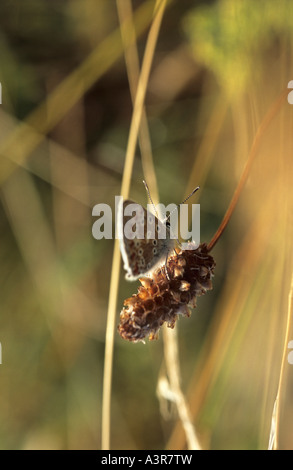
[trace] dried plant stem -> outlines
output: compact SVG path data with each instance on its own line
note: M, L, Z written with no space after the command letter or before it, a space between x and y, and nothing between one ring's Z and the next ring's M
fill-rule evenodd
M165 356L171 394L172 398L176 405L178 412L178 414L184 430L186 438L187 446L189 450L202 450L198 440L194 426L193 426L191 414L185 397L182 391L180 383L180 368L178 348L177 327L172 330L167 328L163 328Z
M167 4L167 0L158 1L155 6L155 13L148 37L140 76L138 84L133 113L130 129L121 188L121 194L125 199L129 191L136 146L148 80L156 44L164 12ZM114 342L115 320L120 268L120 258L119 241L115 239L112 267L107 318L106 337L104 367L103 390L102 417L102 438L101 447L105 450L110 449L110 430L112 371Z
M212 387L216 381L228 351L229 346L237 328L246 301L257 273L257 268L266 251L265 237L267 232L273 225L271 214L270 204L267 204L265 209L247 233L242 243L235 254L229 268L229 274L222 289L215 311L199 356L188 389L188 401L193 420L197 420ZM169 440L168 449L184 449L185 439L178 419ZM246 282L242 276L235 277L235 268L241 264L243 272L249 271L251 275L250 282ZM233 290L230 289L233 283Z
M243 170L241 177L234 193L232 199L228 208L218 229L212 239L208 245L208 251L211 251L215 245L225 229L230 219L241 194L243 188L246 182L253 162L257 154L258 150L260 146L266 130L273 119L276 115L288 94L288 89L285 89L273 104L265 116L256 133L250 152L249 156Z
M180 370L176 329L172 331L164 329L163 335L164 341L165 360L167 368L171 391L174 398L183 427L185 431L188 447L190 449L200 449L200 448L190 416L186 400L180 386ZM139 136L139 141L141 152L144 176L149 183L153 200L155 204L159 202L159 196L156 181L156 177L153 163L151 145L145 109L143 106ZM125 54L127 69L132 96L135 96L139 74L139 62L137 49L135 43L131 41L131 46L126 49ZM132 15L131 0L117 0L117 5L120 19L122 25ZM126 42L126 35L129 34L135 35L134 30L125 31L124 27L121 31L123 40Z
M282 359L280 373L278 388L274 409L273 413L269 445L269 449L277 450L279 447L280 417L280 413L281 399L284 394L283 390L285 387L285 371L287 363L288 350L288 346L289 340L293 330L293 273L292 273L290 290L288 298L288 311L287 322Z
M126 159L123 176L121 193L123 197L127 194L130 182L132 171L132 165L131 158L127 158L129 153L134 159L135 150L143 112L145 94L151 67L154 52L162 19L166 6L168 0L157 0L155 7L156 12L154 18L149 34L147 42L142 66L137 89L134 106L133 116L130 129L127 152L126 153Z
M136 42L136 38L133 20L133 13L131 0L116 0L117 7L121 28L121 34L125 52L125 59L132 100L135 101L140 71L139 58ZM143 105L140 128L139 129L139 143L141 154L141 158L143 169L144 178L148 183L154 204L159 204L159 196L153 160L151 142L146 111ZM126 28L125 25L130 25L131 26Z
M189 449L200 449L196 434L191 420L189 410L183 393L180 384L180 370L176 326L174 330L164 329L163 335L166 367L170 383L171 394L174 398L183 427L185 432L187 443ZM152 155L151 143L145 109L143 106L139 134L139 142L141 153L144 177L149 184L153 200L156 205L159 201L159 197ZM139 76L139 64L138 53L135 41L135 33L134 28L130 28L126 29L121 26L121 31L122 39L125 45L125 57L128 76L132 98L134 102ZM126 24L127 20L132 17L132 9L130 0L116 0L121 25ZM127 35L131 36L133 40L127 41ZM127 43L130 46L126 47Z

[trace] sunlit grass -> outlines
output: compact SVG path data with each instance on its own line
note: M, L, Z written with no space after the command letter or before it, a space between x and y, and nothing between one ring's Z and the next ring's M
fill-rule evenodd
M292 366L288 361L288 341L293 339L291 316L292 244L292 207L293 106L286 101L286 86L293 77L291 65L292 48L290 2L258 2L222 0L207 6L192 5L192 10L178 2L169 2L154 32L153 13L156 2L120 2L119 16L115 2L84 0L82 5L75 1L54 10L50 6L36 7L38 2L16 2L18 8L9 12L3 3L0 43L2 95L0 137L1 224L0 265L1 295L0 340L2 351L0 370L0 447L4 449L53 448L64 449L108 447L118 449L185 449L189 437L181 423L185 410L203 449L268 448L274 403L278 393L277 448L293 448L291 428L293 409L290 397ZM126 283L120 264L119 246L111 240L95 241L91 235L93 205L106 201L114 210L114 196L121 192L145 204L148 200L141 180L147 179L154 200L176 204L200 184L201 222L201 241L210 242L231 202L263 120L271 108L275 113L258 140L253 159L227 227L212 251L216 264L214 290L199 299L190 319L180 318L177 325L178 351L171 349L164 331L157 342L131 345L121 340L115 330L123 300L137 291L137 283ZM159 380L171 379L172 361L176 364L175 380L184 406L178 411L157 386ZM132 7L134 30L127 25L126 5ZM284 98L277 109L273 107L282 92ZM63 23L62 34L57 34L56 25Z

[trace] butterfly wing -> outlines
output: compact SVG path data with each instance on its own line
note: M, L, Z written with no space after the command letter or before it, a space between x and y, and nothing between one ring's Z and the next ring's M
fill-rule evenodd
M162 259L166 259L167 254L174 245L174 240L170 240L170 233L166 225L151 213L138 204L130 200L122 201L118 209L118 230L120 241L120 247L126 273L127 280L135 280L149 273L159 264Z

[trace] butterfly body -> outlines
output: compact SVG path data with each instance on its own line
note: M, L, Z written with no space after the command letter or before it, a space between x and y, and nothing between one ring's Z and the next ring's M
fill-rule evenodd
M130 200L121 200L118 209L118 229L120 241L120 247L126 273L127 280L134 280L147 275L155 269L160 263L164 263L168 257L168 253L175 247L176 239L171 239L169 224L161 221L149 211L138 204Z

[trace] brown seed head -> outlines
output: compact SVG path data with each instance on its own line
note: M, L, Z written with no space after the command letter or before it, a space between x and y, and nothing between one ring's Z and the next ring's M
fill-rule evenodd
M122 338L133 342L142 341L148 336L150 340L156 339L161 326L166 322L168 327L174 328L178 315L190 317L190 308L196 307L196 298L212 288L212 280L215 264L213 257L208 253L206 244L201 244L198 248L190 250L181 250L168 258L167 263L153 272L150 277L140 279L141 284L137 293L124 301L124 307L121 312L118 330Z

